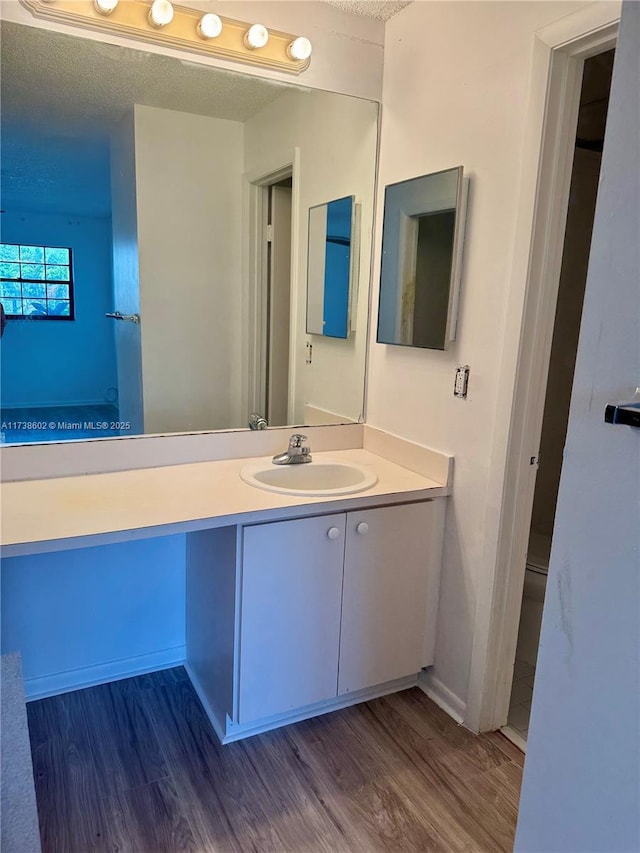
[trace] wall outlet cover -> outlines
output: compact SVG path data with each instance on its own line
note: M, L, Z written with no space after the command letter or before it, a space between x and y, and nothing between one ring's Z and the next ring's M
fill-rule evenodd
M454 396L460 398L465 399L467 396L468 384L470 369L468 365L457 367L454 382Z

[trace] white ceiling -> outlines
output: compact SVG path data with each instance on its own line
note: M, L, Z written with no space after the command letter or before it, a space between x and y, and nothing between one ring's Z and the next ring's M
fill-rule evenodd
M324 1L345 11L354 14L373 18L378 20L387 21L394 15L413 2L413 0L324 0Z

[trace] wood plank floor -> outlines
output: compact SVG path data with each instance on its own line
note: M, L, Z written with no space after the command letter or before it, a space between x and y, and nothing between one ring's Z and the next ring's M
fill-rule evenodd
M429 851L507 852L512 849L523 760L522 754L499 733L476 737L456 724L416 688L221 747L182 667L29 703L28 712L43 853L90 853L98 851L137 853L250 853L361 853Z

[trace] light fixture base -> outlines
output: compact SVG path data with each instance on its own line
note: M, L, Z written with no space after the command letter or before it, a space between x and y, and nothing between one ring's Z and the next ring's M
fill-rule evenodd
M19 0L35 17L93 30L109 31L127 37L149 43L161 44L235 62L264 67L297 75L309 68L310 60L295 60L288 55L287 48L298 36L270 29L268 43L258 50L247 48L244 43L244 37L250 24L220 16L222 31L217 38L204 40L198 33L198 25L203 15L202 10L197 10L178 5L174 6L174 17L170 24L161 28L154 27L148 20L150 5L149 0L121 0L111 14L106 16L97 12L92 0Z

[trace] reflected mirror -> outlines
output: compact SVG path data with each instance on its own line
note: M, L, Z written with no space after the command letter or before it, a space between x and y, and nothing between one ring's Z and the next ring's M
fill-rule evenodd
M353 196L312 207L309 212L308 264L307 291L307 334L339 338L347 338L352 328L350 310L359 266L356 216L358 209Z
M455 337L457 308L467 191L467 180L463 176L463 167L451 169L390 185L385 190L381 276L377 342L444 350Z
M2 441L11 443L242 428L253 425L317 424L356 421L362 417L378 107L377 103L218 69L198 62L38 28L3 22L1 68L2 192L0 202L0 299L7 318L1 346ZM327 199L356 199L361 206L360 249L364 261L353 289L353 332L347 340L314 337L312 358L306 329L308 213Z

